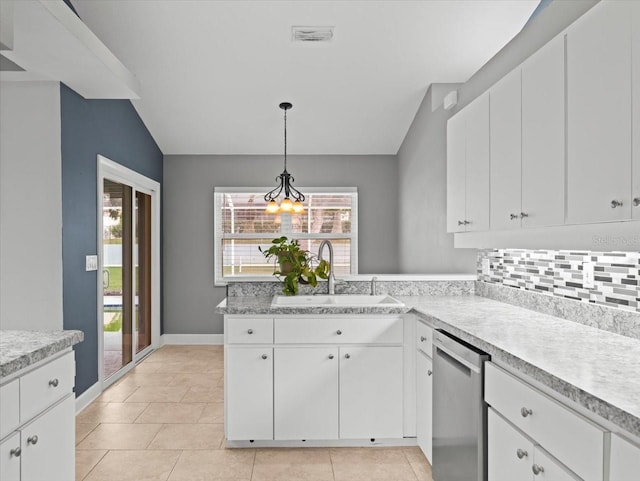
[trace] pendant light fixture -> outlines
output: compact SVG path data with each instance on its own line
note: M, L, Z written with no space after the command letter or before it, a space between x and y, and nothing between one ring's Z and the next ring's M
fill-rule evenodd
M287 117L287 110L292 109L292 104L288 102L283 102L278 105L284 112L284 170L275 180L280 183L263 197L267 203L266 212L275 214L280 213L290 213L299 214L304 213L303 203L306 197L291 185L295 180L287 170L287 131L286 127ZM278 205L277 198L284 192L284 197Z

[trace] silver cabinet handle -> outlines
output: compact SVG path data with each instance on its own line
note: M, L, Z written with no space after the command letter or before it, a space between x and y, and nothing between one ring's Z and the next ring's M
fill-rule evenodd
M633 206L636 207L640 206L640 197L637 197L633 199Z
M465 225L463 221L459 220L458 221L458 226L460 226Z
M21 448L19 447L17 447L10 450L10 456L20 457L21 453Z
M431 370L428 370L427 372L428 376L431 376L433 374Z
M264 354L260 357L264 360L268 359L268 356L265 354Z
M513 220L518 219L519 216L516 214L512 214L514 213L510 214L510 220Z
M531 409L524 407L521 408L521 413L522 417L526 417L533 414L533 412Z
M612 200L610 206L611 204L611 208L615 208L620 207L624 204L623 203L617 200Z
M350 353L349 355L348 353L344 355L345 359L350 359L351 355L350 357Z
M333 354L329 354L328 358L331 360L334 359L334 355Z
M523 218L527 218L529 215L527 213L521 212L520 215L521 220Z
M36 435L34 435L27 438L27 444L31 444L36 445L38 441L38 436Z
M540 473L544 473L544 469L542 466L535 464L532 465L532 470L534 474L535 475L539 475Z
M428 339L424 336L421 336L420 339L421 342L424 342Z
M341 330L337 330L336 333L338 335L342 335L342 331Z
M253 329L248 329L247 333L250 335L254 334L253 333Z
M528 452L519 448L518 448L516 452L517 456L519 459L523 459L524 457L528 457Z
M53 378L55 379L49 380L49 386L56 388L59 384L59 380L57 378Z

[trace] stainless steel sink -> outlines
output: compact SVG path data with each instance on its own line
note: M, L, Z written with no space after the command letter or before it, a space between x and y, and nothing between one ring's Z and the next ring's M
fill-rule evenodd
M315 295L285 296L275 295L272 301L271 307L288 307L292 308L301 307L399 307L405 307L402 302L388 295L363 295Z

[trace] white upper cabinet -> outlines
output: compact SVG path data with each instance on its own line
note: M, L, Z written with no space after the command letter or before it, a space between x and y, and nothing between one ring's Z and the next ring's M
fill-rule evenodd
M633 181L632 192L632 215L634 220L640 220L640 2L632 2L632 89L632 122L633 128L632 151L633 155L632 166Z
M522 182L521 203L522 227L535 227L551 225L559 225L564 223L565 187L565 54L564 35L555 38L522 64Z
M519 67L499 81L490 91L490 224L492 230L501 230L520 227L521 201L521 120L522 113L521 106L521 71Z
M485 231L489 229L489 166L490 162L489 123L489 93L484 93L448 121L447 201L447 231L454 232Z
M633 2L601 1L567 29L567 152L568 156L567 181L567 223L576 224L626 220L631 218L631 69L631 9Z

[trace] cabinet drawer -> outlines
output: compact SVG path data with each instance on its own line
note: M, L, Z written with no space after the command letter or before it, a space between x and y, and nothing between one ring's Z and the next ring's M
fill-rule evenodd
M73 391L75 374L74 354L71 352L27 374L20 378L20 417L21 423L28 421L47 408Z
M423 352L431 358L432 356L432 347L433 329L422 322L418 321L416 328L416 343L417 348Z
M632 479L640 473L640 446L635 445L623 438L614 434L611 438L611 456L610 481L624 481Z
M606 432L586 419L491 363L485 363L485 400L492 407L586 481L602 481L604 474L604 453Z
M9 383L0 387L0 440L12 431L20 424L19 407L20 396L19 395L19 380L17 379Z
M21 450L21 443L20 434L17 432L0 444L0 480L5 481L16 481L20 480L20 457L16 455L16 450Z
M228 318L226 323L227 333L227 342L240 344L273 343L273 318L266 318L256 317L254 318Z
M403 323L400 317L387 318L370 317L372 318L327 318L323 319L313 318L275 318L275 343L327 343L336 344L359 343L401 344L403 340Z

